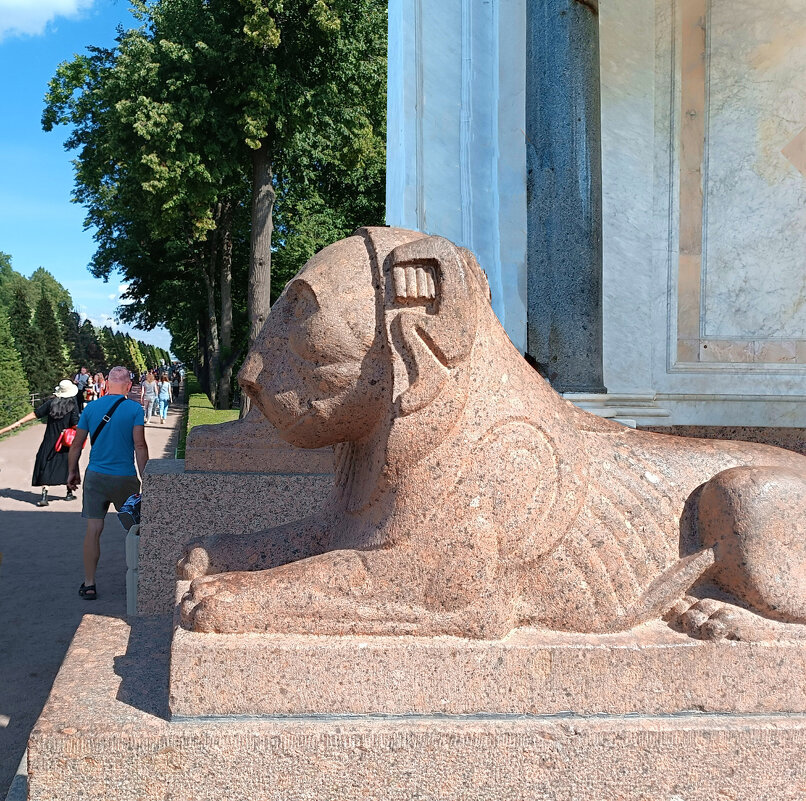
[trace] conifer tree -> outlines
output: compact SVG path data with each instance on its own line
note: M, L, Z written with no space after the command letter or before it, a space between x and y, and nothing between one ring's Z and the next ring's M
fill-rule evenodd
M4 310L0 306L0 427L3 427L21 418L30 410L29 399L29 391L25 377L21 360L11 335L8 318Z
M53 379L53 369L48 359L44 339L40 330L31 324L31 310L28 304L26 289L21 284L14 288L9 314L9 325L16 348L20 355L26 380L32 392L45 396L52 394L55 386Z
M55 316L53 307L44 286L41 286L40 292L33 318L33 326L41 334L50 371L47 375L47 383L54 388L63 378L67 377L68 367L64 356L62 332Z
M137 372L132 359L125 336L121 331L117 331L112 336L113 340L114 362L114 366L118 365L123 366L132 371Z
M100 342L96 331L92 323L89 319L85 319L79 330L78 342L78 346L77 350L80 357L79 361L81 365L87 366L92 374L103 370L106 365L106 354Z
M64 344L64 348L66 352L69 366L73 372L77 371L80 359L77 351L78 347L79 329L81 324L80 319L80 315L72 309L66 301L62 300L57 304L56 313L61 326Z
M98 333L98 338L101 346L104 352L105 358L104 372L106 373L114 366L122 365L118 353L118 351L113 331L109 326L104 326Z
M144 372L152 366L146 364L140 350L138 342L132 338L128 333L125 337L130 357L130 361L133 366L129 368L136 373Z

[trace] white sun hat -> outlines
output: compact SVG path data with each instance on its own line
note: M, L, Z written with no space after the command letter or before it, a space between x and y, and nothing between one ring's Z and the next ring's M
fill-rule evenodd
M79 391L77 385L68 379L61 380L54 391L54 396L61 398L67 398L76 396Z

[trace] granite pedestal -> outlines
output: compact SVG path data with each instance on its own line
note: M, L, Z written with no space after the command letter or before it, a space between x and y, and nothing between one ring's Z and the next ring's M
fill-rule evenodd
M142 521L140 530L137 611L140 615L172 614L176 580L176 564L183 554L185 545L194 539L213 534L240 534L263 529L304 517L323 505L333 485L333 472L310 472L315 467L328 469L320 454L314 454L311 461L296 466L306 468L306 472L296 472L289 466L285 472L262 473L248 472L187 471L184 460L150 460L143 479Z
M136 619L131 627L117 619L88 616L82 622L29 744L30 800L35 801L86 799L201 801L208 799L247 799L254 801L403 801L419 800L486 801L490 799L684 801L800 799L806 792L806 719L803 714L803 645L694 644L686 648L691 675L666 671L651 677L635 669L641 644L601 638L595 647L581 648L571 642L531 643L521 631L508 646L532 651L533 686L529 702L522 704L523 692L506 693L506 676L517 665L503 657L507 643L470 643L449 638L384 646L367 638L344 638L329 645L317 636L305 644L278 637L276 652L307 651L306 662L322 667L319 688L307 686L316 667L296 676L285 667L285 697L276 678L256 673L254 682L271 688L275 714L171 719L168 704L170 623L164 619ZM377 655L379 669L392 665L382 648L411 650L411 659L435 666L444 658L448 677L425 670L403 713L405 690L390 673L388 689L377 697L381 676L368 665ZM693 695L689 709L684 688L699 685L713 663L714 713L700 712ZM596 673L601 699L591 707L593 681L578 674L583 662ZM659 668L665 652L682 646L673 642L659 644L648 660ZM645 714L623 714L650 700ZM444 690L446 712L435 711ZM578 710L597 707L597 714L579 714ZM525 687L530 676L514 673ZM318 689L324 701L310 702ZM704 684L694 696L707 697ZM244 645L258 636L244 635ZM201 676L189 672L187 683Z

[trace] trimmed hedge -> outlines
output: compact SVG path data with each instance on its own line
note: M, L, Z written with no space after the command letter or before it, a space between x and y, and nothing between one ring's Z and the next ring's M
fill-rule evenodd
M203 392L197 379L192 373L187 372L185 378L185 389L187 400L177 450L176 458L184 459L185 455L187 436L190 430L197 425L213 425L238 419L240 413L238 409L228 410L215 410L208 396Z

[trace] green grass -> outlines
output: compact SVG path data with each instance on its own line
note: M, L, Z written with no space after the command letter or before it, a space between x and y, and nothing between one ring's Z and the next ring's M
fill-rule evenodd
M209 398L202 390L195 376L188 372L186 376L186 384L187 406L184 413L177 451L176 458L185 459L185 454L187 437L190 430L197 425L212 425L239 419L239 410L215 410Z

